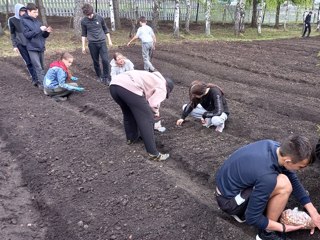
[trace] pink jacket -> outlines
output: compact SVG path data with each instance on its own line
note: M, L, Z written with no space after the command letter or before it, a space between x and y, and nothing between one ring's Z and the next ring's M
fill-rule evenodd
M148 102L152 110L155 115L159 115L159 110L161 102L166 99L167 90L166 87L166 81L160 72L155 72L151 73L146 71L138 70L131 70L133 71L128 71L120 74L113 77L110 85L117 85L122 87L140 96L144 96Z

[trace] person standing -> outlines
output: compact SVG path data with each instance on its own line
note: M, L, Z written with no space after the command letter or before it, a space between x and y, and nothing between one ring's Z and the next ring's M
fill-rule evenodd
M26 47L37 76L37 82L33 82L33 85L41 88L43 87L44 73L44 59L45 43L46 39L50 34L52 32L52 28L49 26L43 26L41 22L37 20L38 14L38 10L37 6L33 3L28 3L26 7L27 13L22 16L23 33L27 40Z
M223 92L220 87L210 83L205 83L201 81L193 81L189 89L190 101L188 104L183 105L183 111L180 119L177 120L176 125L180 126L184 122L186 117L190 114L194 117L200 119L203 126L209 128L212 126L216 127L215 131L222 132L225 126L225 121L227 120L229 113L229 109Z
M114 53L113 58L110 63L111 67L111 78L121 73L128 71L134 70L134 64L128 59L120 53L119 52L115 52L117 53Z
M310 11L305 18L304 23L304 31L302 37L305 37L305 35L307 32L308 30L308 35L307 33L306 37L310 37L309 36L311 32L311 23L312 11Z
M123 115L123 119L126 137L129 145L137 141L141 137L143 141L150 160L163 161L169 158L169 154L164 154L159 152L156 147L154 132L154 127L155 119L160 117L160 113L159 110L161 102L168 98L174 86L172 80L165 78L158 72L151 73L139 70L132 70L120 74L113 77L110 86L110 92L112 97L121 108Z
M108 50L106 44L106 35L108 39L109 46L112 46L112 43L109 31L102 16L98 15L93 12L93 8L89 3L85 3L82 8L83 14L86 16L81 20L82 40L82 51L85 55L86 51L85 44L87 38L88 46L93 63L95 71L99 81L107 85L111 84L110 83L110 75L108 55ZM100 56L102 61L102 73L99 61Z
M127 43L127 46L130 46L131 42L135 41L136 39L140 39L142 43L142 55L144 63L144 70L152 72L157 71L153 65L152 66L151 60L156 43L156 37L153 30L150 26L147 25L147 21L145 17L141 16L139 20L140 26L137 31L136 35Z
M304 168L311 164L315 159L314 150L310 142L306 137L298 135L292 135L285 138L281 143L271 140L261 140L242 147L233 153L223 164L218 170L216 174L216 189L215 193L217 202L221 210L232 216L239 222L245 222L258 228L260 230L255 240L281 240L287 239L284 233L302 229L304 225L296 226L292 226L278 222L279 218L285 207L291 194L293 195L308 212L316 227L320 228L320 216L314 205L313 205L307 192L299 181L296 171ZM311 234L313 234L315 229L311 229Z
M24 61L26 65L32 79L32 83L33 85L37 84L37 75L33 66L26 46L27 44L27 40L23 33L23 27L21 23L20 17L24 15L27 11L26 7L19 3L15 5L15 15L9 18L8 21L8 25L11 36L11 39L14 51L20 54Z

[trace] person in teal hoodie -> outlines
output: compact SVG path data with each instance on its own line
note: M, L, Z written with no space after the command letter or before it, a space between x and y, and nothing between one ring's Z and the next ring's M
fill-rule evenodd
M27 40L23 33L23 26L22 26L20 17L24 15L25 14L27 10L25 6L19 3L15 5L15 15L9 18L8 21L8 25L11 36L11 39L14 51L20 54L24 61L31 76L33 85L37 84L37 76L35 70L33 66L26 46L27 44Z

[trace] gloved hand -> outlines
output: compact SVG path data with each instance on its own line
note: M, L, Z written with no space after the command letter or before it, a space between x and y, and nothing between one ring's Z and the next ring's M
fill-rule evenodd
M74 76L72 76L71 79L73 81L78 81L78 78Z
M85 89L82 87L75 87L74 90L79 92L83 92Z

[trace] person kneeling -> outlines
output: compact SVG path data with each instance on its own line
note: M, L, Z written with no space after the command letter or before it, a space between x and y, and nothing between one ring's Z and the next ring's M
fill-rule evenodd
M71 75L69 68L73 62L73 57L70 53L66 52L61 55L60 60L52 62L49 69L46 74L43 81L44 89L44 94L53 97L57 101L65 101L70 94L75 91L81 92L85 91L83 87L79 87L76 82L78 78ZM67 83L70 80L74 82Z

